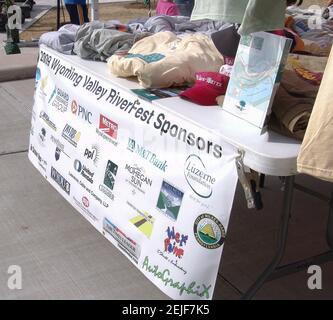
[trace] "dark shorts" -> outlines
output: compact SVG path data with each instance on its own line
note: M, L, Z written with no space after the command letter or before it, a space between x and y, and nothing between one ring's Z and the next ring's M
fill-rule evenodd
M77 8L77 4L66 4L66 8L69 14L70 18L70 22L73 24L80 25L80 24L79 16ZM89 22L87 5L83 4L85 5L80 5L82 6L84 22Z
M180 11L180 14L183 16L191 16L193 10L194 4L194 0L175 0L175 2L177 5Z

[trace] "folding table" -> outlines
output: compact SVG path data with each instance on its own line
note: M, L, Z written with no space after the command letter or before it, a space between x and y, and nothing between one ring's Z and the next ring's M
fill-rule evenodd
M202 107L190 102L183 100L178 97L154 100L153 104L172 113L206 130L218 135L224 140L235 146L242 152L244 165L261 174L279 177L284 181L284 197L279 230L278 244L271 262L256 281L244 295L242 299L251 299L266 281L275 279L288 274L302 270L313 264L319 264L333 260L333 196L329 198L296 184L295 179L297 172L297 158L301 145L299 141L269 131L260 135L256 129L225 112L219 107ZM329 252L286 266L279 266L284 254L287 240L289 220L292 210L292 204L294 187L330 203L330 210L327 231L327 241L330 248ZM113 84L134 95L131 89L141 88L136 81L118 78L109 73L106 64L83 60L76 56L61 56L70 63L88 71L92 74Z

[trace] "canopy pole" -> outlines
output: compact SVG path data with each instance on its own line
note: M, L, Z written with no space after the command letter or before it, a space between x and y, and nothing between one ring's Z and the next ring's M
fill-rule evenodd
M97 0L90 0L90 7L91 17L91 21L99 20L99 14L98 5L99 1Z

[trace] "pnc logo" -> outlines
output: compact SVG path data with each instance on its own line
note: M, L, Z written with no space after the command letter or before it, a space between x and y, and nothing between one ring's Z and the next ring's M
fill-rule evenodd
M81 118L85 121L89 123L90 124L92 124L92 113L88 110L87 110L76 102L74 99L71 104L71 110L73 114Z
M78 110L78 105L74 99L71 104L71 109L72 113L76 115Z

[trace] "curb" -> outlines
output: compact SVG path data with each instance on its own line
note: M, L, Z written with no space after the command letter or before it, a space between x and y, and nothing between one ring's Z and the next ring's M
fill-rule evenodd
M0 82L4 82L16 80L20 80L34 78L35 76L37 64L38 50L34 53L25 53L10 55L2 56L0 63Z

